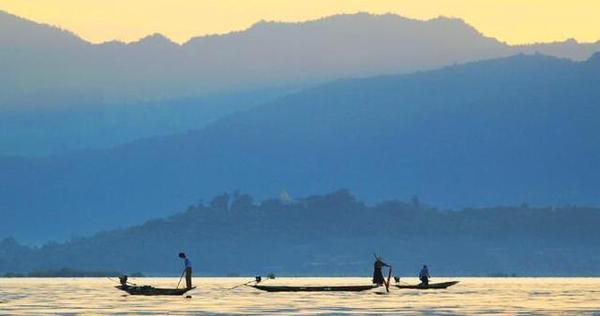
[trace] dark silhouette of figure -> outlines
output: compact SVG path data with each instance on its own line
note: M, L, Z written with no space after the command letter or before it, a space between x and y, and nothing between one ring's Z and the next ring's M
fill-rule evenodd
M186 253L181 252L178 256L183 259L184 259L184 270L186 283L186 287L189 289L193 288L192 287L192 263L190 259L184 254Z
M379 286L385 284L385 280L382 272L382 268L385 267L389 267L391 266L385 263L384 263L381 257L376 257L376 261L374 263L374 269L372 283L376 284Z
M423 265L423 266L419 274L419 278L421 281L421 285L426 286L428 285L430 276L427 265Z
M122 287L127 287L129 286L127 282L128 280L128 276L126 275L121 275L123 276L119 276L119 281Z

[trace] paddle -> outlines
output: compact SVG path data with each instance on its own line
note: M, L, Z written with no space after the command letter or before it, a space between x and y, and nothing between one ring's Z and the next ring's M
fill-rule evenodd
M392 272L392 268L390 265L387 279L387 282L385 282L386 292L390 293L389 292L389 288L391 279Z
M105 277L108 279L114 282L121 283L120 281L110 277ZM137 284L127 281L126 283L133 286L137 286Z
M183 269L182 274L177 285L176 289L178 289L183 277L185 273L185 267L184 270Z
M262 277L260 276L256 276L254 280L249 281L243 284L238 285L228 289L228 290L232 290L241 286L244 286L249 284L253 282L255 282L257 284L261 282L262 281Z
M253 282L257 282L254 280L252 280L245 283L241 284L240 284L228 289L228 290L232 290L239 287L247 285Z

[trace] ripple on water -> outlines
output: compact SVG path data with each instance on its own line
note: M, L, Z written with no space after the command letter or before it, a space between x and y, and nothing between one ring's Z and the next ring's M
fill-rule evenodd
M229 290L233 286L246 282L246 278L197 278L196 282L199 288L191 292L192 298L176 297L151 297L123 296L108 279L0 279L0 314L13 315L75 314L140 315L239 314L403 314L407 315L502 314L591 314L600 312L600 279L588 278L460 278L461 283L444 291L425 291L392 289L390 294L375 295L383 289L359 293L269 293L246 287ZM368 284L369 278L283 278L275 280L267 280L268 284L314 285ZM176 278L140 278L135 283L171 287L178 283Z

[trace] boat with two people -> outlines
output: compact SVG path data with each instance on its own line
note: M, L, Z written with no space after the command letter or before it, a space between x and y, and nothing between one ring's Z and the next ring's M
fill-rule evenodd
M353 285L303 286L266 285L261 284L262 278L258 275L255 280L241 285L245 285L259 290L269 292L361 292L375 289L385 285L386 292L389 292L390 282L392 267L384 262L381 257L375 256L374 268L372 282L374 284L362 285ZM419 275L421 280L421 284L402 284L399 277L394 277L395 282L394 287L401 289L413 289L417 290L434 289L445 289L459 283L459 281L453 281L434 283L429 282L430 275L427 267L424 266ZM382 271L383 267L389 267L387 279L384 276Z

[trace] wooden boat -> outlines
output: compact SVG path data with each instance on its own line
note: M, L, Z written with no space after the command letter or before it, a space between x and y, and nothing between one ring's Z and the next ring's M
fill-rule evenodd
M270 292L358 292L370 290L379 287L376 285L365 285L343 286L277 286L261 285L255 284L257 285L247 285L260 290Z
M398 288L405 289L422 289L420 290L429 289L444 289L459 283L459 281L449 281L451 282L431 283L427 284L429 285L424 285L420 284L416 285L404 285L398 284L394 285Z
M187 292L195 288L196 287L188 288L157 288L150 286L136 286L124 285L120 285L115 287L130 294L131 295L145 295L149 296L160 295L169 295L173 296L182 295Z

